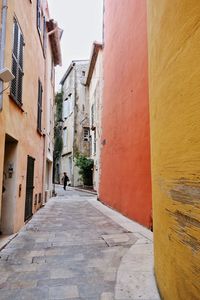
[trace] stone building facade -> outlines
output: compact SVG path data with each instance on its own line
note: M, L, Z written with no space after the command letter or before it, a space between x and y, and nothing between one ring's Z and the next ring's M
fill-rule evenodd
M78 186L82 184L82 182L79 173L79 169L75 165L75 158L76 154L83 154L89 156L90 145L89 140L89 105L88 100L86 96L86 88L84 84L85 80L86 73L88 65L88 61L80 61L76 60L71 63L68 69L64 75L61 81L63 97L63 149L60 169L61 173L60 175L62 178L63 172L67 172L70 182L71 186Z
M103 77L103 49L102 44L95 42L93 45L91 56L86 78L87 96L89 101L90 123L90 157L94 160L93 175L93 189L98 192L99 188L100 164L101 139L101 125L102 103Z

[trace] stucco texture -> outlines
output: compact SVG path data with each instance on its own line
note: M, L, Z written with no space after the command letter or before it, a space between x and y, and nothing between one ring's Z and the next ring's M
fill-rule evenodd
M168 300L180 300L184 299L191 300L200 299L200 175L200 57L199 53L200 45L200 0L176 0L172 1L164 0L148 1L149 46L150 94L152 161L153 204L154 226L155 260L155 270L158 283L163 299Z
M8 165L6 165L3 171L3 167L5 160L4 155L5 147L5 135L8 135L17 141L15 155L8 162L13 163L14 170L13 175L14 182L12 183L7 174L7 188L4 197L0 197L1 207L3 202L8 201L12 202L7 209L6 213L9 217L12 228L8 233L16 232L23 226L24 222L25 195L26 191L27 156L29 155L35 158L34 188L33 203L34 205L35 194L42 193L43 178L44 137L37 132L37 110L38 88L38 79L40 79L44 88L44 73L45 69L43 52L39 36L36 25L36 2L24 1L9 1L7 16L5 66L12 69L12 54L13 32L13 18L16 17L23 33L25 42L24 51L24 66L23 89L22 99L23 105L21 110L9 96L11 90L7 89L3 95L3 109L0 115L0 186L2 191L3 172L8 173ZM4 211L1 208L0 214L3 220ZM33 213L38 207L33 205ZM43 100L43 110L45 110L45 104ZM21 194L18 192L21 184ZM12 197L8 194L12 191ZM45 112L43 115L45 121ZM6 152L5 156L9 156ZM30 36L30 30L32 33ZM33 50L35 54L33 55Z
M146 1L140 0L131 1L133 0L119 1L105 0L104 27L104 81L102 123L102 140L100 186L99 195L100 200L116 209L125 215L147 227L151 227L151 190L150 167L150 144L149 121L148 92L147 31Z

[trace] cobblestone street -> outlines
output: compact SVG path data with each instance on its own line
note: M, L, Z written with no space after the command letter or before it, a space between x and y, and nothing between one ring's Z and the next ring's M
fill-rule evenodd
M159 299L152 277L152 262L146 262L152 252L152 241L137 231L133 233L118 224L95 206L102 205L96 200L96 196L69 188L66 192L59 188L57 197L53 198L45 205L19 233L0 253L0 299L11 299L15 300L22 299L77 299L98 300L127 299ZM142 272L134 278L127 270L127 263L130 269L141 267ZM137 246L135 254L132 252L132 261L124 260L132 245ZM142 289L138 286L138 278L144 282L148 290ZM141 248L145 245L144 249L147 258L142 256ZM135 284L137 292L133 290Z

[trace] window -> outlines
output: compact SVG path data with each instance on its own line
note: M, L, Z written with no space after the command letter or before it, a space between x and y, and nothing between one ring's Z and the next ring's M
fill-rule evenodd
M37 122L37 128L40 133L42 130L42 95L43 91L41 82L40 81L39 79L38 82L38 107Z
M94 103L91 108L91 128L93 131L95 127L94 124L94 117L95 119L94 112Z
M87 127L83 128L83 137L84 141L89 141L90 131L89 133L89 128L85 128Z
M23 59L24 43L24 39L22 33L18 24L16 20L14 18L13 38L12 62L12 72L15 77L15 78L11 83L11 88L10 93L12 97L16 102L17 104L22 105L22 95L23 75L24 75L23 70Z
M67 128L65 128L67 127L63 128L63 145L66 146L67 146Z
M94 135L93 146L93 151L95 155L96 153L96 128L94 131Z
M47 38L46 25L46 19L47 18L43 17L43 47L44 55L46 55L47 42Z
M68 109L69 111L68 106L68 99L65 99L64 103L63 104L63 118L66 119L67 119L67 118L69 114L69 113Z
M69 115L73 112L73 105L72 100L71 98L67 98L64 100L63 109L63 118L66 119L70 116Z
M41 31L41 5L40 0L37 0L37 27L39 31L40 33Z

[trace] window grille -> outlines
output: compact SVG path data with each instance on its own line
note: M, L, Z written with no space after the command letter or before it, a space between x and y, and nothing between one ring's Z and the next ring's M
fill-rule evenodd
M90 133L89 128L83 128L83 137L84 141L89 141Z

